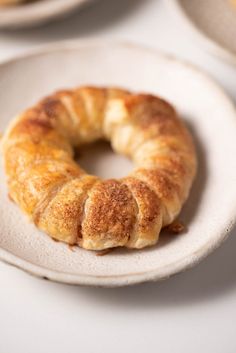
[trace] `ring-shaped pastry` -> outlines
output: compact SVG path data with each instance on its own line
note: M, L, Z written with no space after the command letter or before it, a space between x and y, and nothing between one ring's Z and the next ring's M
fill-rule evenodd
M132 248L141 248L155 244L158 240L161 228L171 223L178 215L184 202L188 196L196 171L196 153L190 134L172 106L164 100L150 94L133 94L125 90L112 88L81 87L73 90L60 91L46 98L14 119L6 132L3 143L3 152L10 196L39 228L55 239L71 244L76 244L86 249L97 250L121 246ZM104 180L86 173L74 160L74 149L99 139L109 140L114 151L132 159L135 167L133 172L125 178Z

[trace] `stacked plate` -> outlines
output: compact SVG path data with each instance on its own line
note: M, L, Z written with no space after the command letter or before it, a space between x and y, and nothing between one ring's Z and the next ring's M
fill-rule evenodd
M185 26L186 30L194 35L196 39L200 41L203 45L217 55L224 59L226 59L232 63L236 64L236 1L234 0L166 0L172 9Z
M92 0L36 0L32 1L28 1L13 5L7 6L1 6L0 13L0 28L16 28L23 27L34 26L48 22L52 20L60 17L65 16L77 8L82 6L91 1Z

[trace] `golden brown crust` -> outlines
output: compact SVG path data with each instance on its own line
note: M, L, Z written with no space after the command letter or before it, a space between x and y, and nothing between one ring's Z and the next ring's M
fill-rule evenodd
M44 99L16 118L10 126L4 138L3 148L6 173L8 177L9 195L34 222L41 229L56 239L72 244L77 244L87 249L100 250L113 247L122 246L133 248L140 248L157 243L161 228L171 223L179 213L183 204L187 197L196 171L196 155L191 136L169 103L153 95L141 94L136 95L121 89L111 88L82 87L74 90L64 90ZM102 181L96 177L87 175L73 160L73 148L103 138L110 140L115 151L131 157L135 165L135 170L127 177L120 180L108 180Z
M126 245L132 234L137 212L138 212L136 204L127 186L116 180L107 180L96 184L92 190L88 192L89 197L85 207L85 217L82 225L83 243L82 245L86 248L91 248L95 247L99 250L104 248L104 243L106 247L122 246Z
M72 179L63 185L60 189L56 191L55 195L49 200L47 206L44 202L44 207L40 210L42 214L37 214L37 221L35 218L35 221L39 227L47 232L50 232L51 236L58 239L58 234L63 234L62 240L72 244L78 244L82 245L83 238L82 231L82 224L84 213L84 206L88 196L87 193L98 180L96 177L86 175L79 178Z
M127 244L127 247L134 248L139 248L156 243L158 236L162 226L162 208L161 203L157 196L157 194L150 189L145 183L138 179L133 177L127 177L121 181L126 184L131 192L136 202L138 210L137 218L134 231ZM156 234L156 237L153 237L153 234Z
M165 209L163 216L163 226L173 221L177 214L180 210L181 204L181 191L178 184L175 181L168 173L160 169L137 169L133 174L134 177L139 179L146 183L156 194L161 201Z

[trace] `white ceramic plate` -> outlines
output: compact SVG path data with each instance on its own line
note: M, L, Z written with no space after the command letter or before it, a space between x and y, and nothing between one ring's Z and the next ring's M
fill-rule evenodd
M236 0L166 0L166 1L185 25L186 30L194 35L196 39L200 41L203 45L213 53L223 59L225 59L234 64L236 64Z
M139 251L116 250L105 256L99 257L95 253L76 248L72 252L67 245L55 242L35 228L33 224L29 224L19 208L9 201L2 166L0 170L0 258L33 274L57 281L69 283L109 286L121 286L145 281L162 279L190 267L215 249L226 237L235 222L236 206L236 137L236 113L232 103L218 86L204 74L190 65L151 50L132 45L109 42L89 42L65 43L44 48L39 52L15 59L0 65L0 101L1 113L0 130L3 132L13 115L32 104L45 95L57 89L87 84L104 85L115 85L128 88L135 91L143 91L158 94L171 101L177 108L193 132L198 151L199 169L193 189L180 217L187 224L188 232L178 236L163 235L157 246ZM90 171L105 177L118 177L127 173L132 165L123 158L115 156L105 149L103 155L90 153L90 159L83 151L82 166L86 165Z
M68 14L77 8L90 2L92 0L36 0L36 1L24 3L19 5L12 6L8 6L0 7L0 28L9 28L13 29L15 28L35 26L41 24L45 23L57 18L62 17Z

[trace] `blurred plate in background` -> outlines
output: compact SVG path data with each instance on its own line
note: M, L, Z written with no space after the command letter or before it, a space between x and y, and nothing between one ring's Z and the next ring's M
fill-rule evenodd
M8 28L10 29L28 27L32 26L36 26L67 15L75 9L92 1L93 0L35 0L29 2L18 5L10 6L4 6L0 7L0 28Z
M165 0L167 2L185 26L187 31L195 35L195 38L201 42L206 48L216 55L231 62L231 63L236 64L236 0Z

